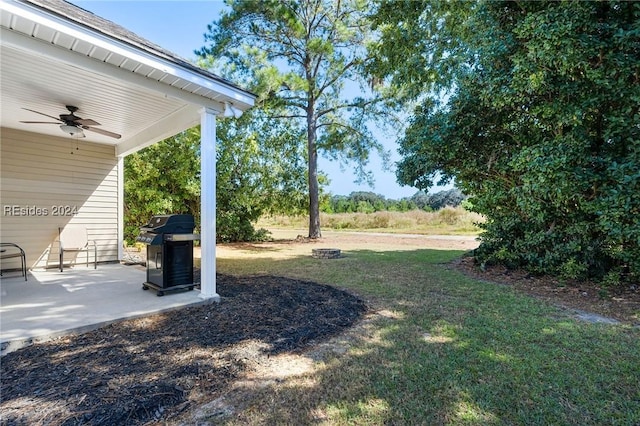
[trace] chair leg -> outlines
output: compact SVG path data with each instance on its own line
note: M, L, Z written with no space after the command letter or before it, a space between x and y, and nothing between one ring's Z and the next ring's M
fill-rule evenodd
M97 269L97 248L94 242L94 269Z
M26 261L26 257L24 253L23 252L21 257L22 265L22 269L25 279L26 282L27 280L27 274Z
M63 250L61 247L59 255L59 266L60 272L63 272Z

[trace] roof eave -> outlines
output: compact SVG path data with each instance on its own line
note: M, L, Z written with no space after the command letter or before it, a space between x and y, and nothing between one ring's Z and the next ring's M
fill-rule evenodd
M0 0L0 9L27 20L32 21L35 27L42 26L69 37L89 43L97 47L121 56L127 60L155 69L166 76L157 80L161 81L167 76L171 76L181 82L183 87L190 85L196 86L190 92L218 102L232 101L234 106L242 110L246 110L254 105L257 96L207 71L185 61L178 57L170 57L164 52L155 50L148 46L141 46L113 36L86 25L47 7L24 0L12 1ZM54 40L44 40L48 42L54 42ZM171 85L176 86L175 80ZM31 34L33 38L38 34Z

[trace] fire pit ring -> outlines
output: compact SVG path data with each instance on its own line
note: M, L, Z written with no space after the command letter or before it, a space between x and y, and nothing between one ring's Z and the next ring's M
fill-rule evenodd
M341 257L341 250L336 248L320 248L316 249L312 249L312 257L320 259L333 259Z

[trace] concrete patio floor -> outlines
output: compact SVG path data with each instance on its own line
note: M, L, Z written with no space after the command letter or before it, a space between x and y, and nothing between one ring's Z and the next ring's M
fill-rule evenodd
M35 342L44 341L69 334L85 332L122 319L136 317L174 309L184 306L209 302L199 298L199 290L166 293L164 297L158 297L154 290L142 291L142 284L145 280L146 273L143 267L117 264L102 264L96 269L77 266L60 272L56 270L28 271L28 282L18 273L6 273L0 280L0 338L2 355Z

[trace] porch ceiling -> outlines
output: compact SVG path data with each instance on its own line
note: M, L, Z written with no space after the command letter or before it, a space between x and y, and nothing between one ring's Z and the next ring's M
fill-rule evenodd
M100 126L95 127L122 135L119 140L93 132L83 131L86 137L80 140L113 145L117 155L125 155L177 133L199 123L202 107L222 112L225 101L244 111L253 105L253 96L220 78L197 68L161 49L139 38L114 24L64 2L45 0L18 1L0 0L0 68L0 123L1 127L69 138L56 124L26 124L19 121L56 121L24 109L35 110L54 117L67 113L65 105L78 106L77 116L99 122ZM100 25L109 27L110 32L101 30Z

